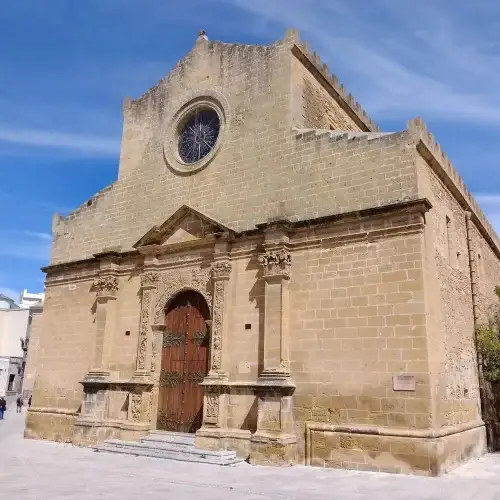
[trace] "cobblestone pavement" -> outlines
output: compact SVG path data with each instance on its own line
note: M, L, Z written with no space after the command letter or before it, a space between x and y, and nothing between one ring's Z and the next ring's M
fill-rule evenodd
M281 469L266 467L256 467L244 464L229 468L208 465L95 453L90 450L42 441L22 440L25 409L21 415L15 413L15 408L11 404L4 421L0 421L0 489L3 498L11 500L95 500L154 500L158 499L201 500L286 500L291 499L304 500L335 499L406 500L413 499L500 500L500 455L489 455L460 468L442 478L432 478L299 467Z

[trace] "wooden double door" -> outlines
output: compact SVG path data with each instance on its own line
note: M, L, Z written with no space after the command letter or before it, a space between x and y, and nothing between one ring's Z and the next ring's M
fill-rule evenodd
M210 317L207 303L201 295L193 291L188 291L182 293L175 298L166 310L165 319L166 325L163 341L161 367L159 386L157 429L178 432L194 433L202 425L203 411L203 387L199 385L207 374L208 368L209 344L209 334L206 322Z

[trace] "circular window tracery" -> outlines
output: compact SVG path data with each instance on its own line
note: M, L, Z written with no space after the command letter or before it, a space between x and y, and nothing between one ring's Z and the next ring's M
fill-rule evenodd
M204 90L202 94L194 93L187 97L170 119L167 125L166 136L163 149L164 159L168 168L178 175L192 175L207 167L219 152L227 134L228 127L227 118L230 109L229 104L223 94L212 90Z
M220 130L220 121L218 113L212 109L196 108L180 128L178 140L178 151L180 159L187 164L195 163L201 160L209 154L216 145Z

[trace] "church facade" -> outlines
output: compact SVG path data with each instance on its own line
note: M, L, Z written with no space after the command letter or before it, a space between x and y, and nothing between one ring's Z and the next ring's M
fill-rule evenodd
M66 218L54 216L51 262L46 271L46 292L36 378L24 436L93 446L111 438L138 440L154 429L194 433L199 448L233 450L254 464L301 464L439 475L486 450L485 427L481 416L474 328L494 299L493 287L500 282L500 244L495 232L421 119L409 120L406 130L389 134L381 131L293 29L281 40L266 47L212 42L201 32L193 48L158 85L136 100L126 99L118 179Z

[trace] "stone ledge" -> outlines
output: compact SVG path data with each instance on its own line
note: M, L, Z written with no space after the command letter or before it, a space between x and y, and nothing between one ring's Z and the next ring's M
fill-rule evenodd
M38 413L58 415L77 416L80 414L76 410L72 410L64 408L44 407L31 407L26 411L29 413Z
M387 429L364 426L349 426L322 424L306 424L305 465L412 474L428 476L438 476L448 472L467 460L484 454L486 450L486 439L484 425L481 421L462 425L439 429L414 430L410 429Z

